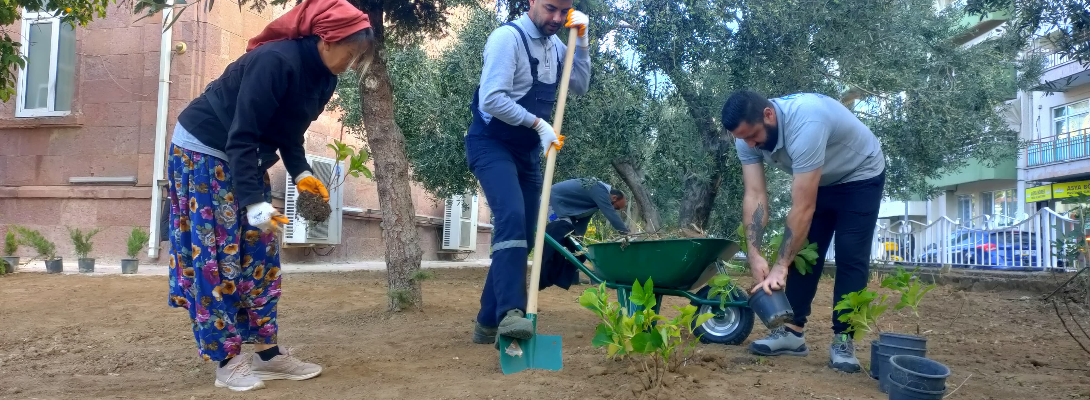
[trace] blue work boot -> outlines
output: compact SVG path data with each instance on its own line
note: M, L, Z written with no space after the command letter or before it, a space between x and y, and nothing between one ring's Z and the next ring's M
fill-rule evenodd
M808 349L805 343L804 333L789 332L782 326L772 330L770 334L764 338L755 341L750 344L749 349L752 353L764 356L776 356L781 355L804 356L808 355Z
M859 362L855 354L854 344L849 334L835 334L833 341L830 347L830 358L829 367L842 372L851 373L859 373L862 369Z

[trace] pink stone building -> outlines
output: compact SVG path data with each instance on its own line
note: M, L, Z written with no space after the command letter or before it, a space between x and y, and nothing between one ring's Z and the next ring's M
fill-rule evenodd
M113 6L106 17L74 29L43 13L25 13L21 25L8 28L19 31L30 62L20 74L16 97L0 105L0 234L12 223L39 230L58 245L58 254L73 262L75 257L65 227L101 228L92 256L108 264L124 258L126 237L133 227L152 228L153 185L163 25L160 15L139 20L122 6ZM260 31L268 22L286 10L269 7L261 13L217 4L211 12L195 6L185 11L173 27L169 43L169 97L165 105L164 142L168 145L178 113L233 61L243 53L248 39ZM345 212L341 245L307 251L301 247L284 248L284 262L326 262L382 260L384 249L378 212L378 197L374 183L361 179L346 183L343 206L364 212ZM445 205L414 185L413 197L425 260L445 259L440 247ZM336 114L329 111L310 127L306 138L309 155L331 156L325 145L337 139L358 147L363 143L343 130ZM490 239L489 214L482 195L479 204L476 252L457 257L487 258ZM279 164L269 172L274 183L274 205L283 206L285 172ZM143 260L148 263L165 264L169 242L161 242L156 257ZM24 246L17 254L28 258L34 253ZM144 250L142 258L156 252Z

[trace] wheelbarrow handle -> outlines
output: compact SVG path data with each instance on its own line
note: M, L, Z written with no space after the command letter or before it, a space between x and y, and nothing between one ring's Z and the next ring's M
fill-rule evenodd
M548 245L565 257L565 259L573 264L584 273L596 284L601 284L604 280L599 277L581 262L566 248L561 245L549 235L545 235L545 240ZM574 242L579 251L584 251L580 245L576 242ZM590 259L588 255L588 260Z

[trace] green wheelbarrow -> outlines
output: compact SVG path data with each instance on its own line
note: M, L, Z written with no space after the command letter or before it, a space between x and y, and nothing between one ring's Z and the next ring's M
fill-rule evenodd
M574 238L567 237L579 252L584 254L593 269L581 262L567 249L550 236L545 235L546 242L591 279L596 284L605 283L606 287L617 291L618 301L631 314L638 310L637 306L628 301L633 281L645 282L649 278L653 279L656 299L655 312L659 311L663 296L674 296L686 298L698 309L698 313L711 313L715 316L693 330L702 342L733 345L742 344L752 331L755 315L749 307L747 294L743 289L735 288L722 309L719 297L709 298L710 287L706 286L707 282L719 272L726 272L719 258L721 254L733 255L740 249L737 244L726 239L708 238L615 242L591 244L584 249Z

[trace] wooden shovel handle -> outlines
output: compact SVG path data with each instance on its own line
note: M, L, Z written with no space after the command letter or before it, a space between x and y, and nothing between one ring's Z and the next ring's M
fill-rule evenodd
M552 184L556 160L556 151L554 146L550 146L547 152L547 158L541 194L541 198L536 225L532 265L526 314L537 314L537 305L545 230ZM558 138L562 132L563 120L577 37L578 37L577 28L571 28L569 32L567 46L558 95L558 104L553 126Z

